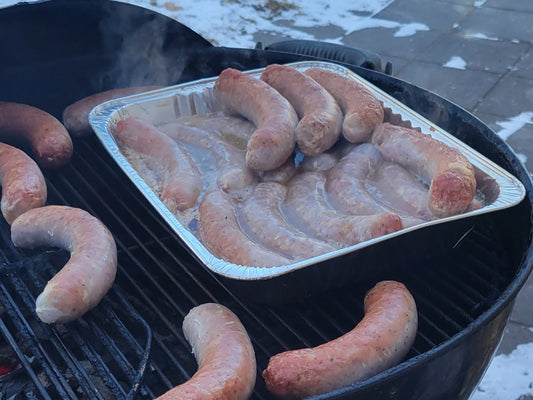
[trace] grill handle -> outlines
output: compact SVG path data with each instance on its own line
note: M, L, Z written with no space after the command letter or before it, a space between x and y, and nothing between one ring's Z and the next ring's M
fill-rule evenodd
M376 53L366 50L354 48L336 44L310 40L288 40L271 44L265 47L265 50L269 50L296 54L307 55L325 60L342 62L348 64L360 66L368 69L386 73L390 75L392 72L392 65L389 61L385 66L385 70L382 69L382 63L380 57ZM261 41L256 44L256 49L262 49Z

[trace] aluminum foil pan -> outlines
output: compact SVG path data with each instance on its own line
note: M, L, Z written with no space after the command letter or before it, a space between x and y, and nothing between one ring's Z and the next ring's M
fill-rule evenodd
M347 260L345 256L401 235L430 226L504 209L518 204L525 197L525 189L519 180L456 138L348 69L333 63L311 61L288 64L302 71L314 67L325 68L350 77L363 85L382 101L390 120L396 120L397 124L409 125L437 138L450 146L458 148L475 165L478 191L484 200L484 207L462 214L430 221L370 240L288 265L267 268L261 267L242 266L226 262L214 256L191 231L181 224L140 176L120 150L114 137L113 132L117 122L130 117L141 118L156 125L172 122L178 117L218 112L218 106L212 95L212 89L217 77L194 81L109 101L96 106L90 113L89 121L98 138L115 161L169 225L204 266L227 279L244 281L269 279L304 270L310 267L328 269L340 260ZM264 68L244 72L259 77Z

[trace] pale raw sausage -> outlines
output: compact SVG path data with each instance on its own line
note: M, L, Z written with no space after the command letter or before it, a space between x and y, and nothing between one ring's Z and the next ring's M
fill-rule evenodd
M383 162L374 175L367 182L367 187L370 193L379 201L397 212L402 216L409 216L428 221L435 218L428 208L428 187L418 180L414 175L398 164L387 162Z
M262 375L269 391L282 398L300 398L327 393L373 376L397 364L406 356L414 342L418 327L418 318L415 300L403 284L395 281L380 281L366 294L364 302L364 317L354 329L340 337L314 348L308 348L284 352L271 357L267 366Z
M249 398L255 386L257 369L254 349L248 334L238 317L225 306L214 303L205 303L191 309L184 319L183 324L183 330L185 337L190 344L198 364L198 370L188 381L170 390L155 400L245 400Z
M161 189L156 191L161 200L174 215L179 211L184 211L194 206L203 188L202 178L194 161L186 151L178 146L176 142L149 123L137 118L128 118L118 122L115 131L117 137L123 146L141 155L141 160L146 164L150 171L158 177L161 184ZM149 177L139 167L138 172L149 181Z
M305 172L294 177L288 184L288 191L283 211L287 218L288 222L300 230L313 237L329 242L350 246L402 229L402 223L400 218L397 214L387 211L380 212L372 215L349 215L338 211L329 206L324 199L324 175L317 172Z
M340 135L343 117L341 109L333 97L320 85L315 81L295 68L288 65L270 64L265 69L260 78L273 87L286 98L287 98L294 108L299 118L299 122L295 129L297 147L304 155L313 157L330 148L337 140Z
M328 171L325 186L328 202L335 208L347 213L357 215L369 215L381 213L386 210L367 191L365 185L366 181L377 169L381 163L382 159L379 151L376 147L368 143L364 143L354 147L332 168Z
M241 229L238 223L235 213L235 206L230 197L220 190L213 190L205 195L199 206L199 218L200 236L205 246L216 256L228 262L244 266L257 267L268 267L286 265L291 265L291 260L266 249L251 240Z
M247 143L246 160L248 166L253 169L263 171L275 169L284 163L293 152L295 145L294 130L298 122L298 117L292 105L278 92L265 82L252 76L231 68L228 68L221 72L213 87L213 95L225 113L242 115L255 124L256 129Z
M43 175L37 164L25 153L21 150L6 144L0 142L0 183L2 186L1 209L3 216L10 225L16 217L33 208L41 207L46 203L47 195L47 186Z
M26 142L31 146L34 157L39 165L46 168L56 168L64 165L70 160L73 150L73 146L71 138L68 132L60 121L50 114L38 108L24 104L8 102L0 102L0 134L10 140Z
M48 283L36 301L36 313L44 323L66 322L76 319L97 305L113 285L117 268L117 250L113 236L102 222L84 210L71 207L54 205L31 209L20 216L11 224L11 237L15 246L25 248L33 248L41 246L52 246L61 248L70 252L70 259L65 265Z
M280 208L285 198L287 191L287 187L276 182L264 182L258 184L254 189L252 195L248 197L238 209L239 220L245 232L257 242L267 248L297 260L305 259L336 250L334 246L325 242L311 238L298 231L285 220Z
M215 164L217 185L224 191L230 193L235 194L247 188L256 182L256 177L254 171L249 168L246 163L244 151L230 144L225 141L215 133L177 122L162 125L158 128L171 138L181 143L196 147L202 150L204 154L197 158L200 160L200 164Z

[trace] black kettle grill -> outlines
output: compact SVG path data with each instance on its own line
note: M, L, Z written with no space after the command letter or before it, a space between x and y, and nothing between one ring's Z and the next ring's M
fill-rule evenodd
M103 221L115 236L119 251L119 270L115 285L99 306L77 321L68 324L44 325L34 314L34 301L48 280L67 261L68 253L57 249L19 250L11 244L9 226L0 221L0 372L0 399L152 399L191 377L198 367L180 329L184 315L194 306L204 302L220 302L235 311L249 332L257 355L259 375L271 355L285 350L313 346L331 340L352 329L362 316L362 295L379 279L399 279L409 287L419 306L419 330L413 347L402 363L369 379L316 398L327 399L467 399L478 384L499 343L517 294L531 271L533 253L531 244L533 187L528 172L507 145L479 119L437 95L390 76L390 65L383 71L379 57L371 52L315 42L286 42L256 49L216 47L178 22L148 10L120 2L97 0L57 0L11 6L0 11L0 100L26 103L43 109L60 118L64 107L87 95L120 86L169 85L217 75L225 68L251 69L277 63L317 59L339 62L455 136L517 177L526 188L526 198L515 207L466 219L468 234L453 240L441 240L457 233L452 222L413 232L407 238L388 241L375 255L374 263L381 266L372 278L344 283L342 287L280 304L257 304L226 280L204 269L184 248L177 237L128 180L94 136L74 139L74 156L69 164L58 170L44 172L49 190L48 203L68 205L85 209ZM253 399L273 399L258 374Z

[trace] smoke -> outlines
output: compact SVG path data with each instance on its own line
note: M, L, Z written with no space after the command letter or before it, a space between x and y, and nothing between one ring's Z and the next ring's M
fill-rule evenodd
M183 43L176 30L171 27L172 20L143 9L128 6L116 7L118 3L110 2L116 5L109 7L99 26L103 40L105 53L110 56L111 67L108 73L99 84L114 87L121 87L151 85L160 85L164 86L174 84L179 80L188 59L187 50L187 43Z

